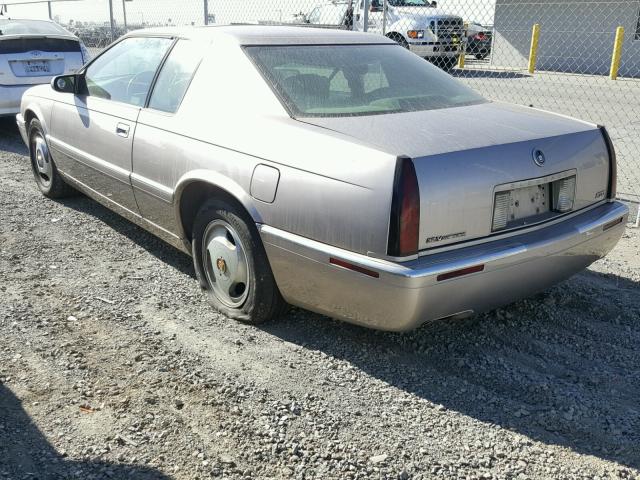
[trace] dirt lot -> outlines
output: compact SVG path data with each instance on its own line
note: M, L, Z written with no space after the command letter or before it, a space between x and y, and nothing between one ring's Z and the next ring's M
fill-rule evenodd
M83 196L57 203L38 194L17 131L6 121L0 128L0 479L322 478L640 478L640 233L630 228L614 252L587 271L537 297L465 321L433 323L407 335L381 333L343 324L296 308L279 321L262 328L246 327L213 313L200 294L189 258Z

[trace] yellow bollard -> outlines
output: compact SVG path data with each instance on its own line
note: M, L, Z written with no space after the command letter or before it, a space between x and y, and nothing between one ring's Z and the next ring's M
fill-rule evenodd
M528 69L529 73L533 74L535 70L540 31L540 24L534 24L532 30L531 44L530 49Z
M463 69L464 69L465 65L466 48L468 27L468 23L466 21L464 24L464 32L465 38L461 40L461 52L458 58L458 68Z
M618 76L618 72L620 65L621 56L624 38L624 27L620 26L617 27L611 64L610 71L610 76L609 74L611 80L616 80Z
M465 63L465 58L466 52L465 54L464 46L458 58L458 68L460 69L464 69Z

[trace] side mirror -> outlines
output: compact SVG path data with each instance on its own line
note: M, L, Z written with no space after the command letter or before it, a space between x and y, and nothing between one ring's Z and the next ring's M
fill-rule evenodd
M52 89L58 92L67 93L76 93L77 79L78 75L73 74L71 75L63 75L57 76L52 79L51 84Z

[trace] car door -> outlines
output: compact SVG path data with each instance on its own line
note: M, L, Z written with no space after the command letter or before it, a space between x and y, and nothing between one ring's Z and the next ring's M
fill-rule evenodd
M206 50L208 43L180 38L176 43L167 57L156 79L147 107L142 109L140 113L133 148L133 167L131 179L140 214L148 221L169 232L176 233L175 217L173 207L173 188L184 171L188 156L183 152L190 140L176 133L185 122L186 118L179 116L179 108Z
M130 180L132 165L132 145L138 114L145 103L157 70L173 42L172 38L154 37L133 37L122 40L93 61L84 71L78 82L77 94L63 94L62 100L55 103L52 114L50 142L54 157L63 172L120 206L137 213L137 207Z

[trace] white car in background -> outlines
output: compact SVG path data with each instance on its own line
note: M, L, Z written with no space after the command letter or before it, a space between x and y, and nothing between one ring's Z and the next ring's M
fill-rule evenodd
M34 85L49 83L54 76L73 73L81 68L89 59L89 53L80 39L53 21L21 19L0 19L0 116L14 115L19 112L22 93Z

